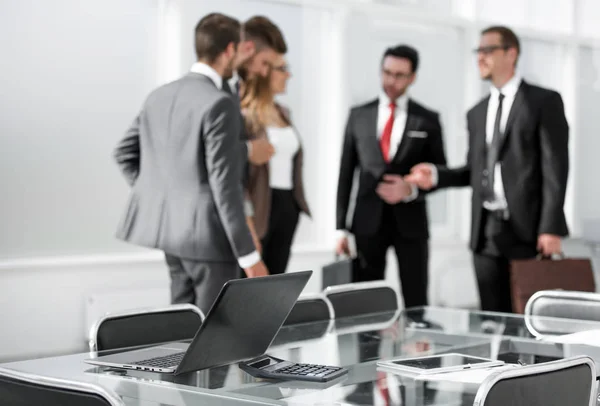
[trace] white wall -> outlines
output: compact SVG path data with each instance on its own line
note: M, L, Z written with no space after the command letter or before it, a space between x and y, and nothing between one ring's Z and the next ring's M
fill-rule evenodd
M61 0L2 0L0 4L0 48L3 54L0 69L0 181L1 188L0 258L12 258L133 251L132 247L118 242L113 236L127 196L127 188L112 159L113 148L133 119L146 95L158 82L159 59L158 50L158 0L109 0L97 1Z
M588 174L596 172L597 133L594 113L599 98L598 49L600 8L595 0L515 0L502 4L494 0L304 0L228 0L223 2L180 0L87 1L85 6L78 0L0 0L0 41L5 57L0 65L0 254L0 361L83 350L88 326L98 312L137 305L160 304L168 300L168 275L159 253L135 249L111 238L128 190L110 159L110 151L152 87L184 72L192 60L191 29L202 14L219 9L242 19L254 14L266 14L282 27L290 45L289 57L294 75L285 102L291 106L306 147L305 173L307 192L314 214L313 222L302 219L289 270L317 269L333 259L335 193L342 129L349 106L377 94L376 68L384 45L413 41L423 55L423 66L413 95L442 113L449 162L462 164L466 145L463 114L487 89L477 77L474 57L468 51L476 46L480 27L491 22L514 25L524 41L523 73L529 78L562 91L571 127L572 178L570 182L567 211L575 233L586 218L599 217L600 194ZM433 224L430 297L432 304L476 308L477 296L466 240L469 227L469 192L441 192L431 200ZM388 265L388 280L398 288L394 260ZM316 274L306 291L318 291L320 275ZM134 292L136 303L128 303L122 292ZM588 250L578 247L573 253L588 255Z

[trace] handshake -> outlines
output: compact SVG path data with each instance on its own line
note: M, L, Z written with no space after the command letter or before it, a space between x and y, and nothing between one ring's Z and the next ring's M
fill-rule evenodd
M378 185L376 191L380 198L389 204L396 204L413 195L415 186L423 190L429 190L434 187L434 174L435 168L433 164L425 163L420 163L412 168L410 174L403 176L391 174L385 174L382 180ZM337 241L336 248L336 254L341 255L351 255L348 237L344 236Z
M432 164L422 163L415 166L411 169L411 173L403 177L399 175L388 174L384 175L382 180L377 187L376 191L380 198L389 204L396 204L411 196L414 192L413 188L417 187L423 190L430 190L434 186L434 173L435 169Z
M433 164L425 163L421 163L411 168L410 174L405 176L404 179L407 182L414 185L423 190L430 190L435 186L434 181L434 175L435 167Z

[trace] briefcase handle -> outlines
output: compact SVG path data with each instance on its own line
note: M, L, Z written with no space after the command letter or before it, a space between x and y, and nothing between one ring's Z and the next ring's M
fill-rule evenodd
M561 251L560 253L550 255L550 256L545 255L541 253L540 253L536 256L536 260L563 260L565 259L565 255L564 252Z

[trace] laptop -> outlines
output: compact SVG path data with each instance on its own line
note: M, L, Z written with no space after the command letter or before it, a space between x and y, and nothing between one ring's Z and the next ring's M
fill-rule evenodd
M313 271L303 271L255 278L230 280L224 285L191 343L174 342L143 349L129 351L85 360L89 364L125 369L173 374L177 375L254 358L265 353L292 309L311 276Z

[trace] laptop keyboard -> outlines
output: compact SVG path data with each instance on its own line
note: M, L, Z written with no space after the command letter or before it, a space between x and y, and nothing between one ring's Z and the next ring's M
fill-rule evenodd
M179 365L183 358L186 352L181 352L168 355L167 356L157 357L132 363L132 365L138 365L150 367L163 368L175 367Z

